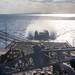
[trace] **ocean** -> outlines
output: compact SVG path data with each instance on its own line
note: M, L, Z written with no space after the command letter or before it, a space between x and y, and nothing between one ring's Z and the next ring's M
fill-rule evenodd
M72 19L75 17L68 17L70 16L66 17L61 17L63 16L59 17L60 16L56 17L57 16L53 17L48 15L44 16L42 14L42 18L41 15L39 16L24 14L7 14L3 15L5 14L0 14L0 30L8 33L12 35L14 35L18 37L20 37L24 39L32 34L33 35L34 35L34 31L38 30L36 31L41 31L48 30L50 34L54 31L57 35L57 36L60 35L60 37L57 37L56 41L65 41L63 40L68 41L72 46L73 42L73 37L75 36L74 32L75 34L74 30L75 32L75 20ZM0 50L1 50L6 47L5 40L0 39ZM66 34L63 34L64 33Z
M9 14L11 15L0 15L0 30L8 33L19 37L23 37L24 39L25 33L27 26L29 26L29 25L34 18L33 17L29 17L21 15L13 15ZM5 46L5 41L1 39L0 40L0 49L1 51L4 47L5 49L6 44Z

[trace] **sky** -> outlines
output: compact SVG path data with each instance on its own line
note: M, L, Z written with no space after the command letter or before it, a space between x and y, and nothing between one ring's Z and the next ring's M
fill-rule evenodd
M59 13L57 14L61 13L59 14L64 13L75 13L75 9L74 6L75 8L74 0L0 0L0 14L5 14L20 13ZM64 2L65 1L67 2Z

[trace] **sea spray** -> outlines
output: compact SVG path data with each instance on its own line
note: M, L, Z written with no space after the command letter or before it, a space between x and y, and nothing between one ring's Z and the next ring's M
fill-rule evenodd
M25 37L31 40L34 40L35 31L40 32L44 32L44 30L47 30L49 33L49 39L54 40L56 37L56 32L54 28L51 23L47 21L43 21L37 20L38 21L34 20L36 21L32 21L30 25L28 26L26 30Z

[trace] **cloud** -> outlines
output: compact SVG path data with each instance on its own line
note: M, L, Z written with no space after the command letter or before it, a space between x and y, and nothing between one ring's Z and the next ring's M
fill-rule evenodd
M50 2L53 1L63 1L61 0L35 0L37 1L33 0L0 0L0 14L4 14L15 13L75 13L75 7L74 9L75 5L74 3L69 3L71 2L67 3L69 2L62 2L64 3L60 2L62 3L56 2Z
M37 2L74 2L75 0L30 0L28 1Z
M54 0L30 0L28 1L37 2L52 2Z

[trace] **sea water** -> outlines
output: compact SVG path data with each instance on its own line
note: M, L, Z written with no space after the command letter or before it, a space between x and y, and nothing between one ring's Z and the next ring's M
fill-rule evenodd
M1 30L10 34L13 35L20 37L23 37L23 39L25 35L25 31L27 27L28 25L29 27L29 25L33 19L30 17L29 17L22 15L13 15L9 14L11 15L0 15L0 30ZM6 45L5 44L5 40L0 39L0 50L4 48ZM0 36L1 36L1 35L0 34Z

